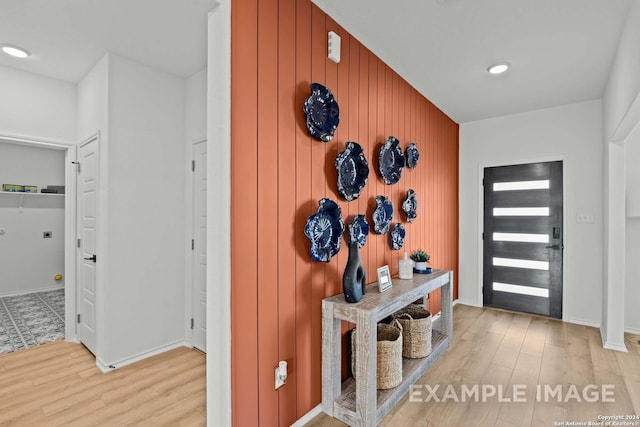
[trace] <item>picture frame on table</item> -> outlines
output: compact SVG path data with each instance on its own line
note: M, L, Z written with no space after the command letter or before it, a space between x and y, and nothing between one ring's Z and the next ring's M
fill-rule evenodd
M392 287L392 281L389 266L385 265L377 269L378 285L379 290L381 293L386 291Z

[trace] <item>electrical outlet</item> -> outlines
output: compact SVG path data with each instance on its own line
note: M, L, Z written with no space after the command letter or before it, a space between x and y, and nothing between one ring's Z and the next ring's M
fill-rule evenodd
M52 238L52 232L50 231L47 231L43 232L43 238Z
M577 216L577 223L593 223L595 222L594 215L590 213L579 213Z
M275 389L279 388L285 384L287 379L287 362L285 361L280 361L278 367L276 367L275 372Z

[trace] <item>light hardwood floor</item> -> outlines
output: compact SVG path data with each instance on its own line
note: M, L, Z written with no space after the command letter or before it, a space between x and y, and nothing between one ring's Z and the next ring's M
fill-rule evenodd
M457 305L454 309L454 335L449 349L418 382L423 387L412 401L406 396L380 425L405 427L422 426L554 426L556 422L579 421L598 421L598 416L640 415L640 336L626 335L628 354L603 349L600 334L597 329L545 318L496 310ZM475 402L468 398L466 402L456 402L453 394L444 400L449 383L460 401L464 385L470 389L475 385L488 385L487 393L501 385L504 391L502 403L497 396L487 398L487 403ZM612 403L586 402L582 393L589 384L614 386ZM322 413L309 423L308 427L324 427L343 426L340 422ZM525 390L524 402L504 402L513 395L514 385ZM561 398L549 393L545 399L545 385L555 388L560 384ZM428 393L440 385L435 394L442 402L435 402ZM580 394L580 403L573 393L572 385ZM542 387L541 399L536 396L538 385ZM592 400L592 393L586 396Z
M183 347L153 357L106 374L101 373L95 365L95 359L82 345L59 341L0 356L0 425L33 426L112 426L141 425L206 426L205 355L196 350Z

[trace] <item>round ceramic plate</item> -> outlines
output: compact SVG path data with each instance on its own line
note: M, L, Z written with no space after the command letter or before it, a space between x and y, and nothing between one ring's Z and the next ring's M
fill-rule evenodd
M391 202L385 196L379 195L376 198L376 208L373 213L372 217L374 222L374 232L377 234L383 234L389 231L390 226L393 216L393 206Z
M335 166L337 171L337 184L338 192L345 200L350 201L354 200L358 198L367 181L369 173L369 167L361 146L355 142L347 142L345 150L338 154L335 162Z
M398 250L403 247L406 234L405 230L401 223L396 223L391 233L391 245L393 250Z
M402 204L402 208L406 215L408 223L411 223L417 216L417 207L418 207L415 190L409 189L407 192L406 198Z
M379 153L379 172L385 184L389 185L397 183L401 176L402 170L405 165L405 158L399 145L400 144L399 140L392 136L390 136L381 147Z
M369 226L364 215L357 214L348 226L350 237L350 243L357 243L358 247L362 248L366 242L366 238L369 232Z
M416 167L420 155L418 150L416 144L412 142L409 145L405 150L406 164L407 167L412 169Z
M339 108L338 104L328 88L318 83L311 83L311 96L304 102L304 110L306 117L306 123L310 135L326 143L331 140L339 123Z
M329 262L332 257L340 251L340 240L344 230L344 223L342 219L340 207L334 201L324 198L319 201L319 207L316 213L309 216L305 225L304 232L311 242L310 256L313 260L319 262Z

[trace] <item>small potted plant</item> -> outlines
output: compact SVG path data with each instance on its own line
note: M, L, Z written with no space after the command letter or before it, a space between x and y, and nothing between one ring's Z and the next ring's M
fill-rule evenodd
M430 272L431 268L426 267L431 257L424 251L419 249L410 254L410 258L414 261L415 265L414 267L416 272L422 273L426 273Z

